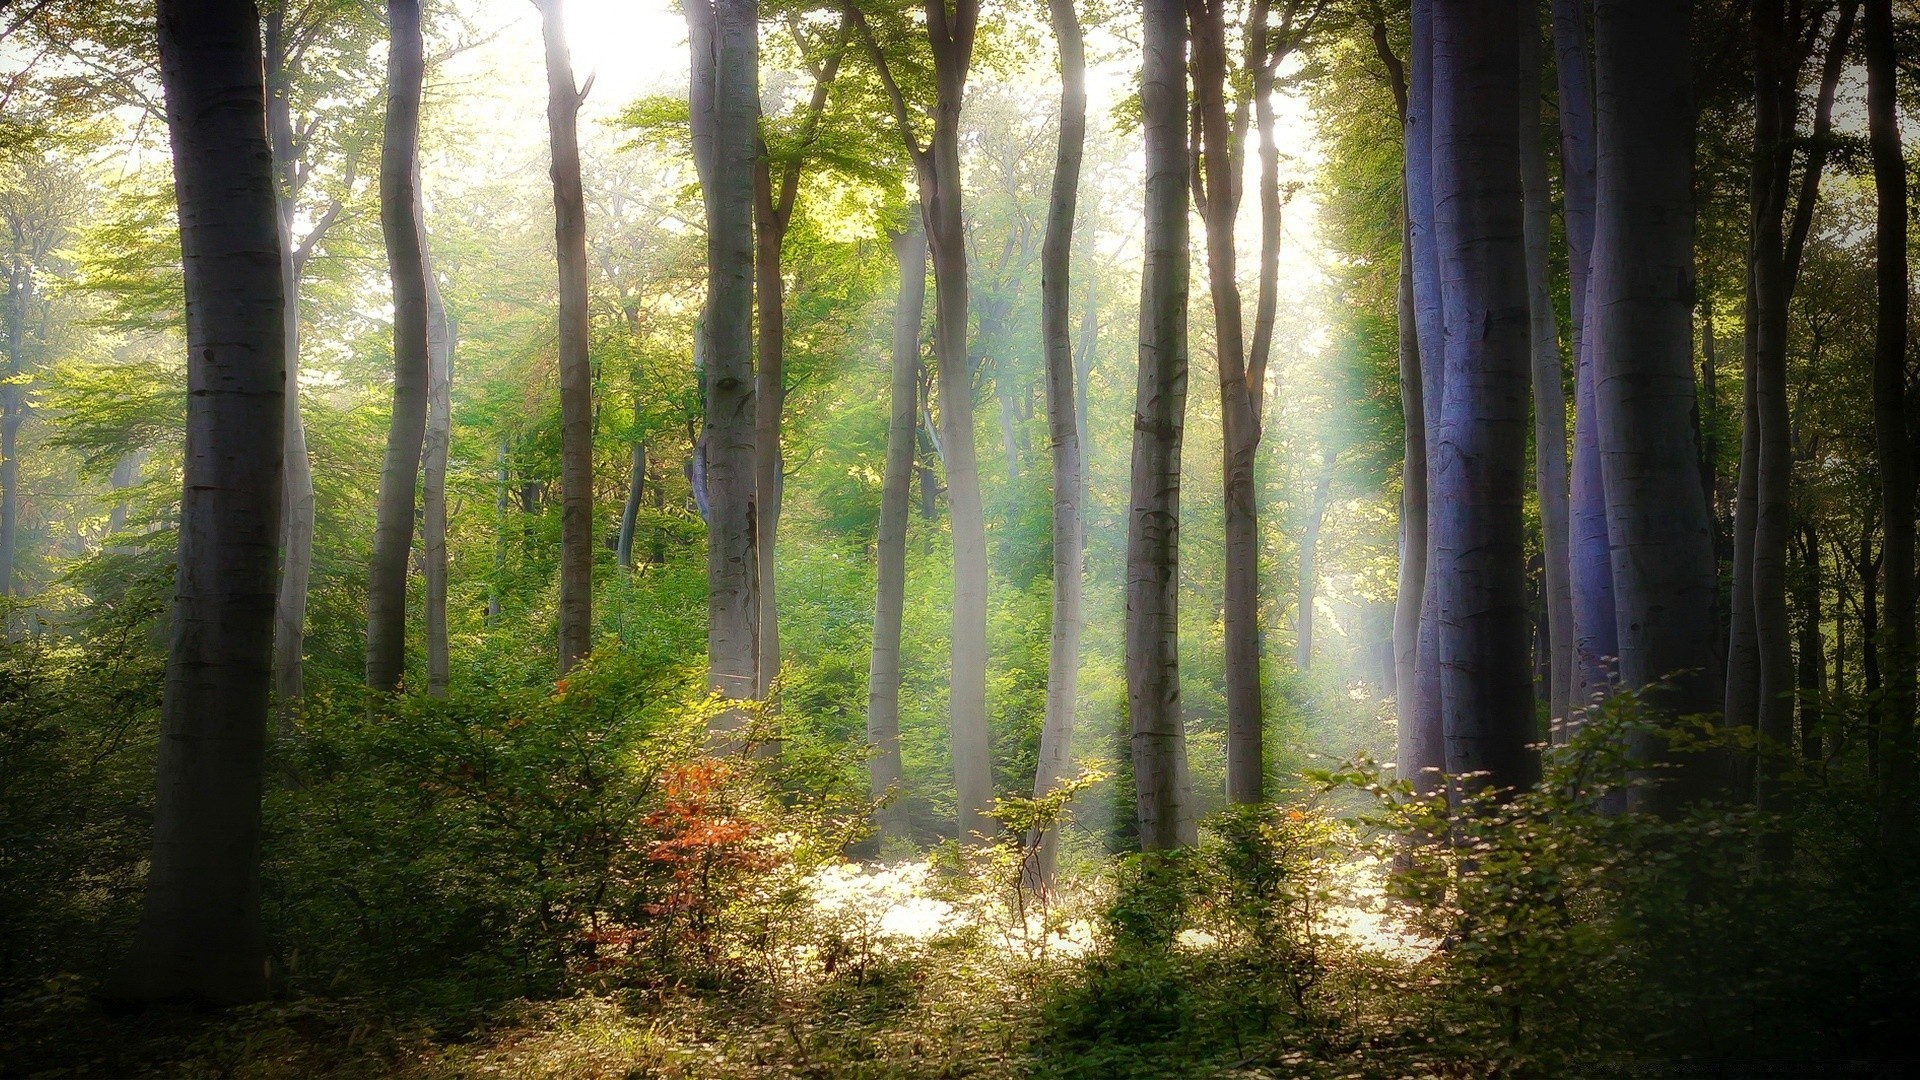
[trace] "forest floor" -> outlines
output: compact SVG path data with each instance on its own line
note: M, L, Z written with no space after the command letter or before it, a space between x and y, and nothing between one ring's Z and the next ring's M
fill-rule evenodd
M1115 963L1101 934L1094 895L1063 900L1042 918L1009 919L1004 907L957 900L920 861L881 868L834 864L816 874L808 919L831 930L797 956L762 956L756 978L650 980L641 966L611 965L567 998L450 1005L431 987L405 995L298 994L221 1014L155 1010L131 1016L104 1013L79 982L51 985L40 1000L5 1003L0 1032L0 1076L439 1077L665 1078L828 1077L1389 1076L1452 1073L1446 1062L1423 1060L1422 1039L1388 1036L1405 1026L1390 1015L1369 1016L1385 998L1351 985L1311 1018L1251 988L1241 1006L1220 992L1236 981L1266 982L1206 931L1183 930L1162 966L1143 971ZM1320 950L1341 956L1337 969L1377 989L1410 975L1431 947L1401 926L1377 888L1378 866L1355 864L1342 870L1337 903L1318 914Z

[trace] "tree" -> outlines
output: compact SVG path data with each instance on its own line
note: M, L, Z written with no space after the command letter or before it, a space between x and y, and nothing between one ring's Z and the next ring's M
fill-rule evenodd
M1186 309L1188 300L1186 39L1181 0L1143 0L1142 124L1146 146L1145 237L1141 291L1139 363L1134 424L1126 567L1127 595L1125 660L1132 754L1141 847L1148 851L1194 844L1196 828L1188 787L1178 663L1178 581L1180 456L1187 387Z
M1891 0L1866 0L1864 33L1868 81L1869 138L1877 200L1875 254L1877 302L1873 359L1874 434L1879 466L1885 588L1886 647L1881 654L1886 690L1877 724L1881 753L1879 777L1886 835L1900 835L1911 815L1907 805L1913 785L1913 735L1915 700L1915 465L1909 422L1906 354L1908 326L1908 197L1906 167L1898 121L1896 70L1897 56Z
M427 692L433 696L445 696L451 678L447 618L449 563L447 541L447 478L451 438L451 385L454 342L451 328L430 258L424 257L427 246L423 231L424 284L428 318L428 412L423 444L422 485L422 540L425 586L425 633L427 648Z
M763 137L755 172L755 296L758 315L755 420L756 555L758 582L758 646L757 695L765 696L780 668L779 622L776 599L776 544L784 478L781 432L785 403L785 285L782 273L782 250L792 222L808 148L815 138L850 35L851 25L844 19L827 55L816 63L808 60L815 83L793 136L793 146L784 147L776 184L772 156ZM796 47L805 49L795 26Z
M1424 536L1406 541L1424 545L1412 691L1400 705L1397 756L1399 773L1424 794L1433 791L1446 764L1440 700L1438 537L1436 518L1438 442L1445 377L1445 318L1434 215L1433 127L1433 0L1414 0L1412 7L1404 177L1408 248L1411 260L1409 290L1420 369L1423 485L1425 497Z
M967 346L968 274L960 149L960 116L978 28L979 0L957 0L950 11L945 0L927 0L924 22L932 59L935 96L931 134L922 144L897 77L864 12L847 9L883 84L917 181L935 282L935 353L939 391L939 449L945 468L953 558L953 603L949 705L960 836L969 843L988 836L993 826L986 813L993 791L986 697L987 549L975 444L972 373Z
M1564 715L1576 722L1579 711L1610 683L1610 667L1618 653L1604 489L1599 456L1589 310L1595 203L1595 166L1592 57L1582 0L1554 0L1552 12L1560 113L1563 208L1568 256L1571 329L1575 364L1575 424L1569 495L1569 586L1572 627L1572 666Z
M257 11L249 0L161 1L156 22L173 157L186 288L189 349L186 450L173 619L163 703L153 844L144 905L131 953L112 990L115 996L139 1002L183 997L221 1005L258 998L267 992L266 945L260 914L259 849L284 446L284 285Z
M388 94L379 181L382 226L394 299L394 378L393 407L381 477L367 600L366 683L374 691L388 692L399 688L405 666L407 572L413 538L416 492L425 435L427 403L427 308L417 185L417 148L424 63L419 0L389 0Z
M1540 127L1541 73L1541 36L1536 3L1522 2L1520 27L1519 146L1527 269L1531 367L1534 404L1535 484L1540 516L1549 654L1548 704L1550 718L1556 729L1562 724L1571 694L1573 625L1569 535L1570 522L1566 415L1557 317L1552 299L1550 257L1552 198Z
M1071 333L1070 269L1074 223L1087 124L1086 63L1081 29L1073 0L1050 0L1049 11L1058 49L1061 78L1060 128L1042 257L1042 333L1046 362L1047 421L1052 455L1052 588L1046 704L1034 788L1036 797L1048 794L1070 771L1078 681L1084 543L1080 510L1084 483L1076 388L1077 378ZM1032 865L1035 885L1051 885L1058 830L1050 829L1028 841L1039 849Z
M592 635L592 570L594 545L592 368L590 363L585 209L576 126L578 109L586 93L575 86L564 29L562 0L538 0L546 59L551 160L559 286L559 358L562 416L562 545L559 611L559 670L564 674L589 653Z
M1523 789L1534 779L1533 718L1522 511L1529 375L1527 303L1514 96L1519 17L1515 2L1434 0L1432 46L1434 219L1447 327L1445 375L1440 425L1431 451L1437 459L1433 523L1438 557L1428 572L1438 576L1441 699L1448 774L1481 774L1475 782L1503 790Z
M1595 375L1598 438L1607 509L1619 647L1619 677L1625 688L1642 689L1667 680L1658 704L1678 715L1712 714L1718 702L1715 604L1717 585L1709 513L1700 483L1691 418L1696 406L1692 363L1694 117L1691 90L1690 4L1663 0L1603 0L1595 6L1597 136L1596 207L1589 328ZM1657 805L1710 791L1703 761L1693 760L1677 782L1653 796ZM1665 748L1643 740L1639 756L1658 757Z
M759 153L757 0L715 0L711 8L712 76L709 168L704 172L708 235L708 287L703 330L708 347L705 362L704 480L708 503L709 685L729 700L752 700L755 696L757 611L754 478L755 407L752 350L754 172ZM738 724L739 714L728 711L718 723ZM691 12L705 1L692 0Z
M907 820L895 790L904 776L899 743L900 646L905 593L906 543L913 464L916 451L919 347L925 302L926 238L917 219L889 237L900 275L894 313L890 368L889 415L881 507L876 538L876 599L866 715L867 741L875 748L869 767L872 796L876 801L893 797L876 816L882 837L906 838Z

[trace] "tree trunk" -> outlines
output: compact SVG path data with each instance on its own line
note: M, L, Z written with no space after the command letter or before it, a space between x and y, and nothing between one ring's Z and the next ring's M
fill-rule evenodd
M1873 526L1871 522L1861 533L1858 568L1862 583L1862 624L1861 628L1863 697L1870 702L1880 699L1883 683L1880 660L1879 574L1884 558L1884 549L1876 554L1872 549ZM1879 715L1869 717L1865 733L1868 778L1878 784L1880 777L1882 724Z
M877 573L875 615L867 708L867 737L875 752L869 763L871 797L878 802L891 796L896 800L881 807L875 818L882 838L905 838L909 827L905 808L898 800L903 771L899 741L900 648L904 602L910 488L916 452L919 342L924 313L927 251L924 231L917 219L890 240L900 273L893 325L887 453L876 544Z
M1075 357L1070 329L1070 272L1074 221L1086 129L1085 52L1074 0L1050 0L1049 8L1058 50L1061 75L1060 129L1042 255L1042 334L1045 353L1047 417L1052 458L1052 599L1046 703L1034 787L1036 797L1046 794L1070 773L1080 654L1082 581L1084 549L1081 512L1083 474ZM1050 829L1028 839L1037 854L1029 863L1028 883L1045 891L1052 883L1059 830Z
M1420 372L1422 486L1427 508L1423 514L1424 535L1408 539L1421 546L1421 587L1414 645L1413 679L1408 698L1400 710L1397 753L1399 773L1424 794L1434 791L1445 765L1440 709L1436 540L1431 509L1437 465L1435 449L1444 381L1444 328L1438 255L1434 237L1432 95L1432 0L1414 0L1411 12L1412 33L1408 67L1409 86L1404 149L1406 235L1411 264L1407 276Z
M267 953L260 912L259 849L282 488L284 361L283 280L257 12L247 0L161 0L158 11L159 51L173 153L187 303L188 369L187 429L172 633L163 698L153 845L144 906L130 956L109 992L124 1000L190 999L220 1005L260 998L267 992Z
M1825 705L1827 700L1824 639L1821 627L1821 594L1823 586L1818 532L1811 523L1802 523L1799 533L1799 572L1796 576L1795 605L1797 617L1796 678L1799 709L1799 747L1802 761L1818 764L1823 755Z
M0 597L16 596L16 550L18 535L18 433L24 419L24 398L18 380L24 368L25 325L34 290L34 268L22 252L16 251L10 267L6 382L0 386ZM12 630L13 615L9 611L5 616L9 637Z
M1180 452L1187 391L1188 213L1184 14L1181 0L1143 0L1142 125L1146 144L1145 233L1141 295L1139 369L1133 442L1127 552L1126 674L1140 841L1146 851L1192 845L1198 836L1188 786L1178 665L1179 523Z
M984 515L979 482L967 333L970 308L959 135L961 114L979 15L978 0L958 0L950 12L944 0L928 0L924 14L934 67L935 99L932 140L922 148L905 98L871 32L855 8L849 10L886 89L902 139L915 166L936 291L935 346L941 407L937 450L945 466L954 571L949 707L960 838L967 843L984 842L994 827L986 812L992 797L990 734L986 710L986 605L988 581Z
M1879 778L1885 836L1905 836L1914 779L1915 641L1915 472L1913 444L1907 426L1906 356L1908 325L1908 192L1896 102L1896 50L1890 0L1867 0L1865 24L1870 142L1877 200L1876 253L1877 308L1873 374L1876 449L1880 465L1885 576L1886 648L1883 660L1886 688L1878 724L1881 751Z
M382 226L394 299L394 378L393 405L380 483L368 592L368 628L365 674L368 687L381 693L398 689L404 672L408 569L414 530L415 498L423 447L427 405L427 315L416 184L418 131L424 64L419 0L389 0L389 82L379 181Z
M1519 155L1524 207L1524 237L1527 271L1535 453L1534 482L1540 509L1548 661L1547 698L1553 739L1562 738L1567 703L1571 697L1573 624L1570 573L1570 521L1566 410L1557 318L1551 293L1550 257L1552 198L1540 124L1541 76L1541 39L1537 4L1523 1L1520 31Z
M510 501L509 480L509 441L502 435L498 444L495 500L496 526L494 558L488 598L487 619L489 627L497 624L502 612L502 595L504 590L508 548L507 527Z
M1253 470L1259 439L1258 392L1250 385L1237 268L1235 232L1241 180L1235 134L1227 105L1227 56L1224 0L1187 0L1188 23L1192 34L1191 56L1199 184L1195 193L1206 235L1207 261L1222 401L1224 513L1225 536L1224 635L1227 718L1227 796L1235 803L1258 803L1264 787L1263 716L1261 700L1258 589L1259 541Z
M1447 335L1442 420L1433 449L1438 465L1434 494L1438 558L1429 570L1438 577L1442 717L1449 775L1480 774L1472 783L1508 792L1530 786L1538 770L1529 746L1534 740L1523 520L1529 372L1526 280L1513 87L1518 60L1518 9L1514 0L1435 0L1433 15L1432 107L1435 226L1447 325L1475 331Z
M1317 590L1317 571L1316 567L1318 540L1329 498L1335 455L1330 449L1323 452L1322 471L1316 482L1308 517L1301 541L1296 609L1297 613L1296 669L1303 674L1311 670L1314 638L1314 607Z
M709 611L708 650L710 687L729 700L753 700L757 681L757 611L754 476L755 408L752 351L754 166L758 156L758 79L757 0L718 0L712 7L713 76L710 172L705 181L708 230L708 289L706 307L704 486L707 493ZM736 709L719 714L713 724L718 734L737 728L743 718Z
M1600 0L1595 9L1598 104L1597 210L1587 334L1595 372L1596 414L1613 573L1620 679L1631 690L1667 682L1656 703L1675 716L1712 714L1718 701L1714 606L1717 590L1710 515L1698 478L1698 456L1690 420L1696 408L1692 352L1694 289L1693 193L1694 115L1691 94L1690 4L1666 0ZM1722 778L1717 760L1689 754L1671 783L1652 793L1655 807L1710 794ZM1636 756L1652 759L1668 756L1656 735L1636 735Z
M422 514L422 540L425 574L425 632L427 651L427 691L430 696L445 697L449 685L450 665L447 618L448 585L447 516L446 486L451 434L451 371L453 348L452 331L426 249L423 230L424 279L428 314L428 416L423 448Z
M617 562L623 571L630 574L634 567L633 551L638 512L645 493L647 465L647 444L642 440L636 440L632 446L629 485L627 495L623 504L621 522L616 547Z
M559 360L562 420L561 431L562 543L559 600L559 670L564 674L590 652L592 633L592 569L594 544L592 371L589 355L589 327L584 204L576 127L578 109L583 97L575 84L563 23L562 0L539 0L545 51L559 293Z

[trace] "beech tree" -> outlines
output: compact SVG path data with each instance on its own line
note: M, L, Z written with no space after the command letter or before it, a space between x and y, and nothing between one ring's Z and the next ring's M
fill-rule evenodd
M1134 424L1126 567L1127 607L1125 658L1130 734L1141 848L1148 851L1192 845L1198 836L1188 781L1179 677L1178 604L1180 454L1185 414L1188 362L1186 317L1189 279L1187 229L1189 157L1186 138L1186 37L1181 0L1143 0L1141 103L1146 156L1144 216L1146 229L1141 287L1139 363Z
M926 0L924 27L932 60L934 93L931 132L924 142L892 65L863 10L849 6L848 12L886 92L917 183L935 283L935 353L939 391L939 454L944 465L953 555L953 609L949 706L960 837L969 842L990 835L994 827L987 813L993 790L986 700L987 548L975 443L972 372L966 340L970 310L959 121L978 28L979 0Z
M913 465L917 447L918 370L926 284L926 239L916 215L889 237L899 271L890 354L889 416L881 504L875 541L876 583L875 610L866 713L866 735L875 752L869 763L870 791L874 800L893 799L881 806L876 822L883 837L905 838L907 830L905 808L898 800L903 771L899 742L900 646L905 595L906 547Z
M562 416L562 547L560 580L559 667L563 674L589 653L592 635L592 568L595 539L593 484L593 391L590 359L585 207L576 127L578 110L586 92L576 88L565 35L562 0L539 0L548 82L548 113L559 286L559 358Z
M138 1002L181 998L222 1005L260 998L267 991L266 942L261 920L259 868L262 794L281 512L285 366L284 277L257 9L250 0L161 1L156 21L173 161L187 302L188 362L187 435L172 627L163 700L153 844L144 904L129 958L110 992Z
M1437 557L1428 569L1438 580L1441 706L1448 774L1507 791L1529 786L1537 772L1531 751L1533 716L1522 514L1529 375L1526 283L1513 83L1518 61L1518 9L1514 2L1434 0L1432 41L1433 181L1434 224L1447 327L1445 370L1440 424L1430 452L1437 460L1433 520Z
M416 494L425 434L427 403L427 310L417 184L417 148L424 63L419 0L389 0L388 94L379 180L382 228L394 303L394 377L393 406L382 469L373 553L370 562L367 606L366 683L371 690L389 692L399 688L405 667L407 575L414 533Z

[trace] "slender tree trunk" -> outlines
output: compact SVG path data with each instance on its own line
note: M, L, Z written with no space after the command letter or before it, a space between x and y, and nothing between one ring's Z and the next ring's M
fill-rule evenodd
M1821 625L1822 572L1818 532L1812 524L1803 522L1799 531L1799 572L1796 582L1795 606L1797 610L1796 677L1799 708L1799 747L1802 760L1811 763L1818 763L1823 755L1824 718L1827 699L1824 640Z
M706 179L709 277L706 312L704 479L708 505L709 685L731 700L753 700L757 681L757 613L754 466L755 405L752 354L754 168L758 155L758 57L756 0L717 0L712 9L713 73L710 173ZM742 714L730 709L714 721L717 733L737 728Z
M639 509L645 495L647 464L647 446L644 440L636 440L633 445L628 492L623 505L620 529L616 547L617 561L623 571L630 574L634 567L633 549Z
M24 399L18 380L24 369L25 325L34 290L34 268L22 252L17 252L10 267L6 383L0 386L0 597L16 596L16 551L18 535L18 433L24 419ZM5 616L10 637L13 617L10 612Z
M1595 374L1598 437L1609 529L1622 684L1636 690L1667 680L1657 703L1677 716L1711 714L1719 702L1714 605L1717 589L1710 514L1698 480L1698 457L1690 419L1697 409L1692 361L1694 116L1691 95L1690 4L1673 0L1600 0L1595 9L1598 104L1597 213L1587 330ZM1722 778L1717 761L1689 754L1674 781L1653 794L1654 806L1710 794ZM1650 734L1637 736L1639 757L1666 757L1665 747Z
M153 845L144 904L130 956L109 992L133 1001L185 998L220 1005L255 999L267 993L267 952L260 911L259 852L282 486L284 362L283 279L257 11L248 0L162 0L158 9L159 52L173 153L187 304L189 394L174 612L163 702Z
M1536 776L1526 594L1523 508L1529 373L1526 281L1514 96L1519 16L1514 0L1435 0L1433 19L1433 160L1436 245L1441 258L1446 325L1477 330L1448 336L1441 424L1433 450L1439 464L1434 494L1438 558L1430 570L1439 577L1441 687L1447 770L1452 775L1483 774L1473 782L1504 790L1524 789Z
M559 359L562 418L561 432L562 542L559 608L559 669L563 674L589 654L592 635L592 568L594 547L592 381L590 357L584 202L576 125L582 95L575 84L563 22L562 0L539 0L546 60L551 163L559 285Z
M867 739L875 749L869 764L871 797L878 801L894 796L875 816L882 838L906 838L908 825L905 807L897 799L903 775L899 736L900 653L906 570L906 543L913 464L916 454L919 341L924 314L927 252L925 233L917 219L890 240L901 277L895 306L890 374L890 405L886 462L876 543L876 601L867 708Z
M374 691L391 692L399 687L405 667L407 576L413 538L416 489L422 456L427 406L427 315L416 184L418 131L424 64L419 0L389 0L389 83L379 182L382 226L394 299L394 381L393 406L382 470L369 578L366 683Z
M1552 0L1552 21L1559 95L1565 228L1568 253L1571 330L1576 369L1574 446L1570 472L1569 529L1569 582L1572 634L1566 729L1578 724L1578 711L1608 684L1611 665L1618 652L1610 559L1607 544L1603 481L1598 453L1588 307L1595 210L1595 166L1592 64L1583 0Z
M1540 123L1541 77L1541 39L1537 4L1523 1L1520 31L1519 156L1524 208L1535 448L1534 482L1540 509L1548 663L1547 696L1553 738L1562 738L1566 704L1571 699L1573 622L1570 574L1570 525L1567 423L1558 323L1551 292L1550 256L1552 200Z
M1263 713L1261 704L1258 587L1259 542L1253 468L1259 439L1257 398L1249 382L1235 239L1241 180L1235 134L1227 103L1227 56L1224 0L1187 0L1187 15L1192 37L1191 64L1197 125L1195 150L1200 181L1195 193L1206 235L1207 261L1222 401L1225 540L1224 635L1227 712L1227 795L1235 803L1259 803L1264 788Z
M1884 549L1877 554L1872 550L1873 527L1871 521L1861 535L1858 569L1862 583L1862 684L1864 697L1870 703L1879 700L1883 685L1880 657L1881 629L1880 625L1879 586L1880 569L1884 561ZM1865 733L1868 777L1878 784L1880 777L1882 723L1878 713L1869 718Z
M1180 455L1187 389L1188 215L1184 9L1180 0L1143 0L1142 124L1146 141L1145 241L1141 299L1139 369L1133 443L1127 557L1126 674L1140 841L1146 851L1194 844L1197 832L1188 786L1178 664L1179 522Z
M425 632L427 651L427 691L430 696L445 697L449 685L450 665L447 618L448 585L447 514L446 486L451 434L451 371L454 342L451 328L431 266L431 258L426 258L425 286L428 315L428 416L423 448L422 514L422 540L425 574ZM423 256L426 247L423 231Z
M507 528L510 501L509 482L509 441L503 435L498 443L495 501L495 550L488 598L487 619L489 626L496 625L502 613L502 595L504 590L508 551Z
M1897 54L1890 0L1866 0L1865 39L1869 84L1869 126L1877 202L1876 251L1877 308L1873 374L1876 447L1880 465L1886 599L1885 693L1878 724L1881 748L1879 777L1885 835L1905 836L1914 781L1915 641L1915 472L1913 443L1907 427L1908 241L1908 191L1896 101Z
M1423 514L1424 535L1408 539L1421 545L1422 568L1413 683L1409 697L1401 711L1398 744L1399 772L1423 794L1437 790L1440 773L1446 768L1440 705L1437 554L1432 504L1437 476L1436 446L1445 377L1444 354L1445 325L1434 223L1432 0L1413 0L1407 119L1405 127L1405 172L1408 249L1411 253L1409 289L1420 370L1422 416L1422 485L1428 510Z
M1035 796L1043 796L1066 777L1072 766L1072 747L1080 657L1082 580L1084 547L1081 512L1083 477L1075 358L1070 330L1070 272L1074 223L1086 128L1085 53L1074 0L1050 0L1049 11L1059 53L1061 77L1060 127L1042 257L1042 332L1046 363L1047 416L1052 458L1052 596L1047 694L1034 788ZM1057 828L1029 838L1038 855L1029 862L1029 883L1044 890L1052 884L1058 838Z
M1311 671L1314 639L1315 614L1314 607L1317 590L1317 554L1318 540L1329 498L1335 457L1333 450L1323 451L1322 470L1315 484L1314 493L1300 546L1300 560L1296 607L1297 612L1296 669L1303 673Z

